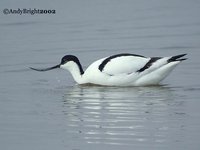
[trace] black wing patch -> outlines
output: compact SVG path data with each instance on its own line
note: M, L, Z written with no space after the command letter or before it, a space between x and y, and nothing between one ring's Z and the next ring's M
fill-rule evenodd
M103 71L104 68L108 62L115 58L125 56L134 56L138 57L147 58L145 56L133 54L125 53L121 53L123 54L119 54L111 56L105 59L99 66L99 70L102 71Z
M162 58L160 57L153 57L143 66L145 67L143 67L136 72L140 72L138 73L142 72L147 69L155 62L160 59Z

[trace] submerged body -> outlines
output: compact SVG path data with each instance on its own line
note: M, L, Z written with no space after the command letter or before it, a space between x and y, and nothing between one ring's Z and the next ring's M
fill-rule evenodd
M72 75L75 81L79 84L93 84L107 86L138 86L157 85L182 61L186 59L179 59L187 54L185 54L169 57L145 57L140 55L130 54L124 53L126 54L119 54L104 58L96 61L89 66L84 72L80 63L77 57L72 55L67 55L63 57L60 64L50 68L43 69L39 69L31 68L31 69L39 71L45 71L57 68L67 69Z

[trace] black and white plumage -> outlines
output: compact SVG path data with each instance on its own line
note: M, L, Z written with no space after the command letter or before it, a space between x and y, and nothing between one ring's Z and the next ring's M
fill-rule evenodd
M72 75L75 81L79 84L92 84L108 86L139 86L156 85L160 83L181 61L186 60L186 58L181 58L187 54L183 54L169 57L145 57L145 56L126 53L123 53L103 58L96 61L91 64L84 72L79 60L76 56L71 55L67 55L63 57L60 64L52 67L43 69L30 68L37 71L46 71L51 70L56 68L60 68L68 70Z

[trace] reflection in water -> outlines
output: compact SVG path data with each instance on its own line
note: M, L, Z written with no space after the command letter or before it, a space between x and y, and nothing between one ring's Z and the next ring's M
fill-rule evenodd
M181 101L175 100L175 96L170 88L163 86L141 87L129 87L125 88L113 87L89 86L78 86L68 89L65 94L63 99L64 105L64 109L63 111L66 117L68 133L73 135L86 143L117 145L138 145L146 143L153 143L161 146L163 142L167 142L165 138L174 132L172 126L176 121L178 114L180 124L179 122L175 128L182 127L180 121L184 114L181 109L183 107L176 107L184 104ZM175 136L177 137L179 133Z

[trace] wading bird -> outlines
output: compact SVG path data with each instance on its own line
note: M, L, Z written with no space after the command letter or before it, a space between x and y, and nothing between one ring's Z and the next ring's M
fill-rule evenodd
M47 68L42 69L38 69L30 67L32 69L38 71L46 71L58 68L61 68L69 71L73 77L75 81L79 84L90 84L106 86L141 86L156 85L160 83L179 63L187 58L181 58L187 54L183 54L169 57L147 57L140 55L125 53L109 56L98 60L94 62L84 71L81 64L79 60L76 56L72 55L66 55L61 59L61 63L55 66Z

